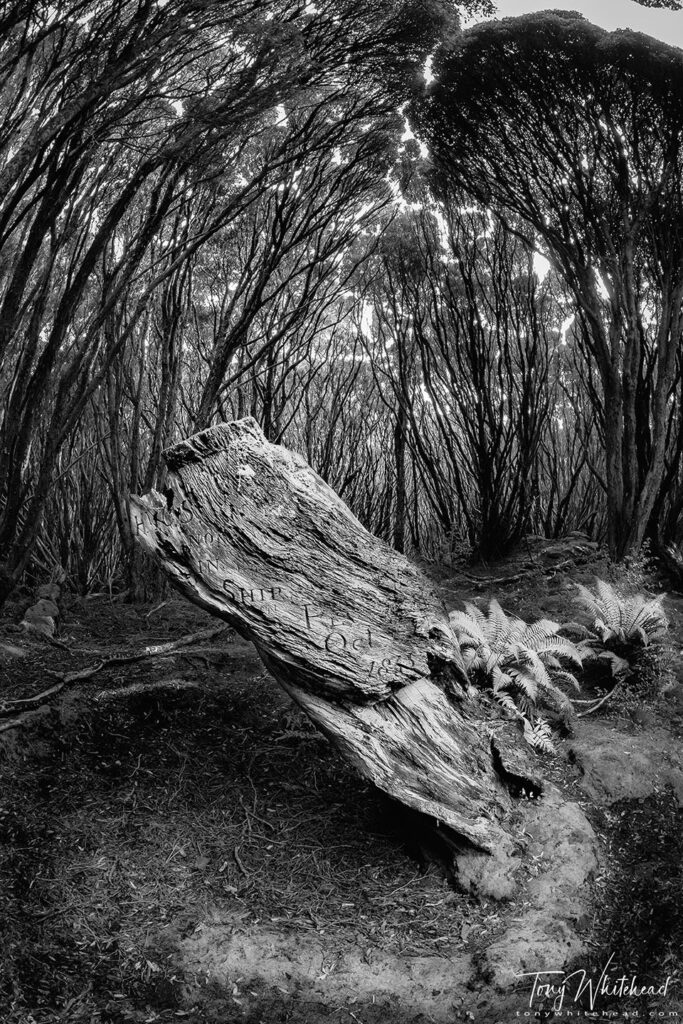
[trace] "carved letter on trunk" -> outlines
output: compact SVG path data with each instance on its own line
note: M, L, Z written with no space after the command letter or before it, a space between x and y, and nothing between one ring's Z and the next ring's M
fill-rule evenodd
M367 532L340 499L297 454L267 442L255 421L248 419L208 429L166 451L168 490L131 499L133 533L160 561L177 587L192 601L227 621L255 646L272 675L363 775L397 800L438 820L481 851L509 852L516 842L509 815L520 787L540 791L514 725L488 696L469 685L446 613L425 576L404 557Z

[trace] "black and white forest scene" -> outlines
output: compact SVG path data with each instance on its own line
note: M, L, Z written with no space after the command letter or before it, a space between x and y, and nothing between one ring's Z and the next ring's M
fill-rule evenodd
M0 1024L512 1024L517 1021L683 1021L683 0L477 0L1 0L0 5Z

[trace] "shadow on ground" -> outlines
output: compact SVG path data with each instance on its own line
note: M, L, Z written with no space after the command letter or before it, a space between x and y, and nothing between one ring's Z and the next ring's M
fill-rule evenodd
M527 990L496 992L486 974L484 954L520 910L516 905L476 901L454 891L440 869L420 861L421 844L382 796L354 776L273 684L249 647L232 635L207 655L150 660L98 674L42 712L29 728L2 734L0 816L0 1019L8 1024L182 1021L198 1024L347 1021L507 1021L529 1006ZM615 948L625 968L656 979L663 970L678 977L681 928L675 887L680 881L680 810L664 792L653 802L616 804L594 815L594 825L609 837L610 863L595 887L604 910L590 926L591 969ZM199 614L177 602L150 623L147 613L116 606L74 608L64 630L81 650L165 640L205 625ZM67 651L43 645L8 671L7 693L24 693L49 684L46 672L81 667ZM559 785L576 787L581 772L560 759L547 765Z

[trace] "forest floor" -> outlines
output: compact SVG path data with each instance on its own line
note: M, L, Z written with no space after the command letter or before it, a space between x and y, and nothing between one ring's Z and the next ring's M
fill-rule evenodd
M497 903L459 894L439 867L424 863L389 801L353 774L267 675L251 646L227 629L209 642L199 641L176 654L109 663L87 678L73 681L0 734L0 1021L4 1024L171 1022L215 1024L470 1021L495 1024L534 1016L529 979L502 991L484 968L482 953L518 912L517 901ZM606 962L642 985L667 986L666 997L603 997L593 1007L599 1020L683 1020L681 866L683 859L683 787L640 769L606 800L583 787L585 770L571 752L571 737L561 742L556 755L538 755L542 772L579 802L605 846L605 861L593 882L594 917L583 923L586 956L576 967L597 980ZM28 599L0 618L0 702L29 697L104 659L134 653L219 624L176 597L157 609L100 598L65 598L58 644L26 635L18 624ZM448 607L496 595L505 609L528 617L570 618L570 584L610 572L595 555L542 558L529 549L494 567L440 572L438 581ZM672 594L666 606L673 623L668 692L654 679L645 696L627 692L605 703L590 720L592 743L618 735L655 769L664 749L680 749L683 709L677 675L683 636L683 596ZM592 1017L585 1001L554 1014Z

